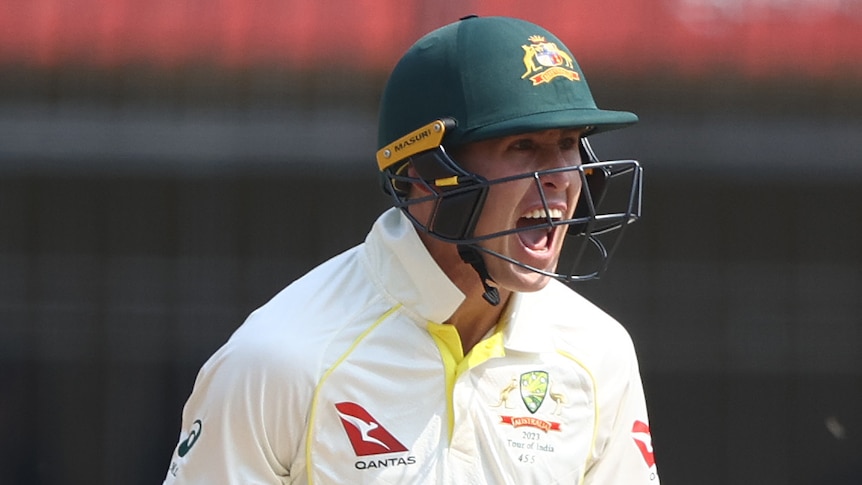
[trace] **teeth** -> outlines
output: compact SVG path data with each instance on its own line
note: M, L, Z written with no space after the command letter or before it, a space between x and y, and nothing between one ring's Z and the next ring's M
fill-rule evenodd
M546 219L549 217L554 219L558 219L563 217L563 211L559 209L549 209L549 216L546 213L544 209L537 209L522 216L525 218L538 219Z

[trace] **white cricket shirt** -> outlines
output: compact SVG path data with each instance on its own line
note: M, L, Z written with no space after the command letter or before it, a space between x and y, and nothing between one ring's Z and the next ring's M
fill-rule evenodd
M364 243L328 261L283 290L253 314L202 367L183 413L183 427L164 484L583 484L658 484L641 381L631 338L615 320L556 280L539 292L514 295L496 329L464 357L455 327L444 323L465 298L430 257L408 220L393 208L380 216Z

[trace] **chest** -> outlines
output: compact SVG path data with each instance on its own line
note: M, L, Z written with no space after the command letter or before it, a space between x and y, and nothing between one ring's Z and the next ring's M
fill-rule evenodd
M305 442L305 471L314 478L309 483L497 483L577 483L596 435L595 389L588 370L575 360L555 352L535 353L508 353L453 370L430 339L420 339L398 345L368 340L330 367L316 387Z

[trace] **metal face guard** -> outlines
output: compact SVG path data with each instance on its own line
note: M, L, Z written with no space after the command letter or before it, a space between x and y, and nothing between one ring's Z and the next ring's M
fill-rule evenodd
M441 240L462 246L467 246L527 269L568 282L597 278L606 270L610 257L616 249L626 226L641 216L642 168L636 160L608 161L596 161L595 156L583 139L587 164L576 166L526 173L489 181L477 175L465 171L449 157L442 146L421 153L409 158L420 177L409 177L396 171L386 171L384 183L396 206L401 208L418 229ZM509 229L485 235L474 235L474 229L490 188L496 185L532 178L542 200L546 215L550 213L542 182L543 177L576 171L582 182L581 196L572 219L552 219L549 214L547 219L529 227ZM533 267L483 247L483 241L539 228L553 229L559 226L568 226L565 243L558 268L552 272ZM405 208L421 202L433 202L435 206L430 220L419 221ZM405 188L409 184L421 184L430 195L408 200Z

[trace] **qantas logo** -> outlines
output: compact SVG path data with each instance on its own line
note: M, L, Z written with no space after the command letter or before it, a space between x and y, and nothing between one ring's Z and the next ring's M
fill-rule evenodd
M635 421L632 430L632 436L637 446L642 454L647 466L651 468L655 465L655 461L649 425L641 421Z
M357 456L365 456L408 451L406 447L402 444L391 434L373 417L363 408L357 404L350 402L335 403L336 410L346 433Z

